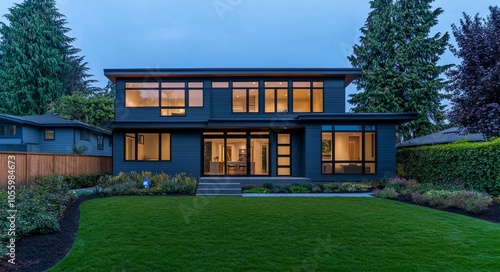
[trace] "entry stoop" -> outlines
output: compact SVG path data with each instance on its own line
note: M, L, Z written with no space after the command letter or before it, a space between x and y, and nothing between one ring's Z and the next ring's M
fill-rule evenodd
M226 182L220 183L215 183L199 182L196 196L242 196L241 183L230 183Z

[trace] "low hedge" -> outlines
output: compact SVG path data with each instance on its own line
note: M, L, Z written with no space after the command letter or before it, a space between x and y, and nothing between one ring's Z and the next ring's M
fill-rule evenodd
M397 152L398 175L403 177L416 179L422 182L447 183L460 183L473 188L485 190L496 195L500 194L500 139L479 143L463 142L463 141L450 144L398 149Z

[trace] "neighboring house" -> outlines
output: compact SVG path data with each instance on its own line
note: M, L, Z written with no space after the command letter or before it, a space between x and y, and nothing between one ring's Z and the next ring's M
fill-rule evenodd
M445 144L463 140L466 140L475 142L484 141L484 136L481 134L470 134L464 133L463 129L456 127L451 128L434 133L405 141L402 142L397 145L398 148L405 147L411 147L427 145Z
M104 73L116 86L115 119L113 123L113 173L136 171L164 172L170 174L184 172L199 177L300 177L318 181L375 179L395 173L395 126L416 118L416 114L404 113L345 113L346 86L362 73L359 69L122 69L105 69Z
M112 156L112 142L111 131L96 127L79 121L63 119L51 114L28 116L16 116L0 114L0 151L36 152L43 153L51 153L68 154L73 153L73 147L85 147L84 155Z

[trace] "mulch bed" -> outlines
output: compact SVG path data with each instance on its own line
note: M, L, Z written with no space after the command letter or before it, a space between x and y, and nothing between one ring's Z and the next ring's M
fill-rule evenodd
M61 231L56 233L41 235L33 235L24 238L16 243L16 265L9 264L7 256L2 259L0 265L0 271L44 271L54 266L67 255L75 240L78 228L79 214L79 206L81 202L90 199L95 198L95 196L85 196L77 199L69 205L60 224ZM486 211L481 214L471 214L459 209L451 208L442 209L434 207L433 208L445 211L469 216L496 223L500 223L500 203L496 201ZM397 201L413 204L410 198L400 197Z

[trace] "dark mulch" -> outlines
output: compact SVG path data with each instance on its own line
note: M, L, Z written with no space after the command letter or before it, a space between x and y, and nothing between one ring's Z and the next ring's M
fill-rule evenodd
M84 196L77 199L69 204L64 214L63 219L60 223L60 231L55 233L48 234L32 235L20 239L16 244L15 265L11 265L8 261L10 257L6 256L1 260L0 267L0 271L44 271L52 267L65 257L71 248L75 240L78 227L79 215L79 206L81 202L96 197L94 196Z
M7 262L9 258L4 256L0 265L0 271L43 271L52 267L67 255L74 242L78 228L79 212L79 206L81 202L96 197L90 196L86 196L77 199L68 206L61 224L61 231L56 233L41 235L33 235L22 239L16 243L16 265L11 265ZM440 209L441 210L469 216L496 223L500 223L500 203L495 201L486 211L481 214L471 214L461 210L452 208ZM401 197L398 201L413 204L409 198Z

